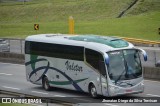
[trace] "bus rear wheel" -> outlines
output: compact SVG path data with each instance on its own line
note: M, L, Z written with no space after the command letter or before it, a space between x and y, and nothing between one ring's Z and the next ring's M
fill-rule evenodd
M96 98L98 97L96 88L92 83L90 86L90 92L89 90L91 97Z
M47 77L44 77L42 80L42 85L45 90L49 91L51 88L49 84L49 81Z

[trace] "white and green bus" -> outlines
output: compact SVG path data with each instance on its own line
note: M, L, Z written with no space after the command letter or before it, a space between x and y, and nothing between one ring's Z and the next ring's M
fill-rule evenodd
M37 35L28 36L25 40L25 56L26 76L27 80L32 83L41 85L46 90L50 90L50 88L61 88L79 91L86 92L90 93L93 98L97 97L99 95L108 96L125 95L125 94L142 93L144 90L143 77L143 69L140 57L143 56L145 61L147 60L147 55L145 51L141 49L136 48L130 43L121 39L114 37L101 36L93 35L77 35L53 34L41 34Z

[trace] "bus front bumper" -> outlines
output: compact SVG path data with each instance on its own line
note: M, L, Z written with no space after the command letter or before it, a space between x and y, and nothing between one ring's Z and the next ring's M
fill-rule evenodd
M134 86L125 88L124 87L120 87L113 85L109 85L109 96L113 96L124 95L130 94L143 93L144 91L144 87L143 80L142 82Z

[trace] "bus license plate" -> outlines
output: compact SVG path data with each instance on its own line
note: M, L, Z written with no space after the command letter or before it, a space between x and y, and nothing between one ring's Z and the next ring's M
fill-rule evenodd
M133 90L130 89L126 90L126 92L133 92L131 91Z

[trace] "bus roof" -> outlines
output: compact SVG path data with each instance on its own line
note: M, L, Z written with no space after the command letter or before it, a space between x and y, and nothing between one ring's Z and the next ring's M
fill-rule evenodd
M40 34L36 35L28 36L26 39L26 41L43 42L48 43L59 44L72 45L77 46L81 46L92 49L97 50L103 52L111 51L114 50L123 49L132 48L134 47L133 44L130 43L126 41L116 37L105 36L91 35L75 35L59 34Z

